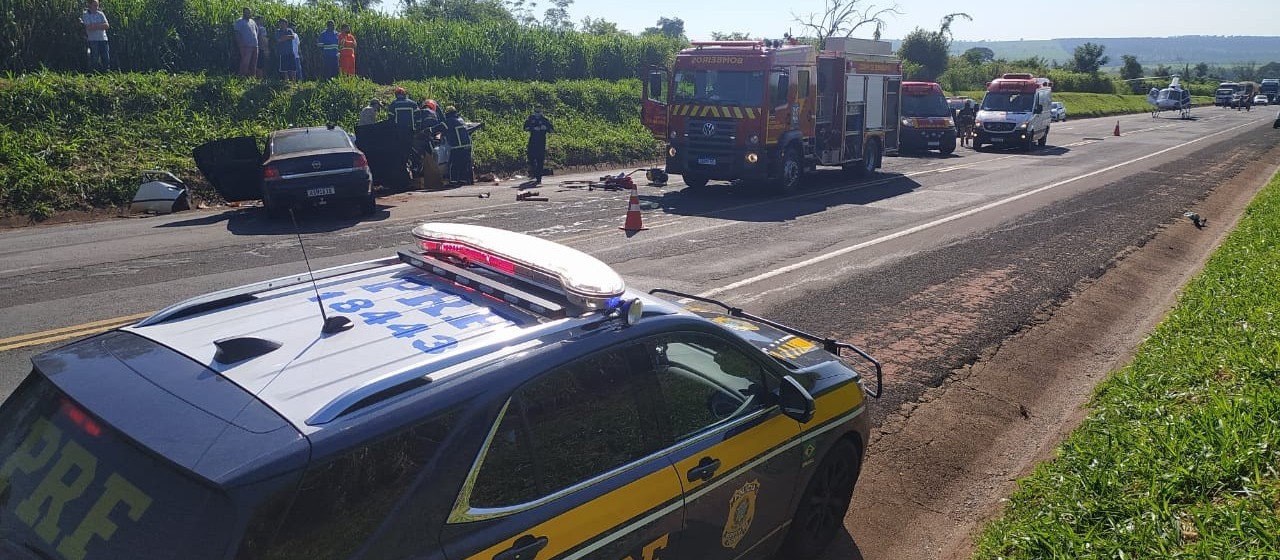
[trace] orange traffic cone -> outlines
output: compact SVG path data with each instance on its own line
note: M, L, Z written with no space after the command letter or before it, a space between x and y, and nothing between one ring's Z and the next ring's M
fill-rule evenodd
M1117 121L1116 125L1113 132L1113 136L1119 137L1121 134L1119 123L1119 121Z
M640 203L638 197L638 192L636 188L632 188L628 204L628 209L625 218L624 225L619 228L629 233L633 233L648 229L642 225L642 220Z

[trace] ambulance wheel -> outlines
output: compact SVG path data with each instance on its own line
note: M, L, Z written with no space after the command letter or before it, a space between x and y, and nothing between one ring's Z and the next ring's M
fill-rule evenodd
M843 520L848 510L857 479L860 472L862 454L858 445L847 439L842 439L832 446L814 472L801 498L791 526L776 558L818 558L843 527Z
M1037 142L1037 146L1041 148L1045 147L1047 144L1047 139L1049 134L1049 130L1046 130L1044 136Z
M783 158L778 169L778 173L773 185L775 192L782 194L788 194L796 191L800 184L803 173L803 164L801 160L799 152L793 148L789 148L783 153Z
M682 177L685 185L690 188L696 189L700 189L704 187L708 184L709 180L707 177L695 175L683 175Z
M953 139L950 143L944 145L939 149L940 153L944 155L948 155L952 154L956 150L957 144L956 140Z

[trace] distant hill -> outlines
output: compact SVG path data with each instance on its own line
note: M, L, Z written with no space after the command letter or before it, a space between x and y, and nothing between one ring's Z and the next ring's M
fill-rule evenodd
M1008 41L955 41L952 46L952 54L959 54L970 48L983 47L991 49L997 57L1013 60L1037 56L1061 63L1070 59L1075 48L1087 42L1104 45L1114 64L1118 64L1120 56L1125 54L1134 55L1145 66L1160 64L1168 65L1204 62L1217 65L1254 62L1260 65L1280 60L1280 37L1256 36L1197 36L1186 36L1145 38L1069 38L1042 40ZM898 47L900 40L894 40L894 50Z

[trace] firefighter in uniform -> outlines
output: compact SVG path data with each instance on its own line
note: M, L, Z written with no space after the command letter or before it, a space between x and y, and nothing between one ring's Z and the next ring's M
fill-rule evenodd
M415 121L418 105L411 99L407 95L406 90L402 87L396 87L394 91L396 99L388 107L391 119L397 124L399 128L407 133L411 138L415 128Z
M959 134L961 146L967 146L972 138L974 131L976 112L971 101L966 100L964 107L958 111L955 120Z
M445 137L450 146L449 169L450 182L462 185L470 185L474 182L472 174L472 145L470 133L455 107L450 106L445 109L445 120L444 124L446 128Z
M421 175L423 179L423 189L437 189L443 187L443 174L436 159L435 145L437 135L446 131L445 125L441 122L438 112L438 105L432 98L424 101L417 114L414 148L420 160Z
M527 153L530 175L536 183L541 183L541 179L545 172L546 144L546 135L555 132L554 127L549 119L543 115L541 108L535 108L534 112L525 120L524 129L530 134L527 146Z

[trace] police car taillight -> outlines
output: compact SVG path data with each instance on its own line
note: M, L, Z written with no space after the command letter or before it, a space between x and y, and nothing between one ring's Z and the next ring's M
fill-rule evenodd
M575 304L590 309L612 308L621 302L617 299L625 292L625 284L619 275L610 267L597 259L575 249L547 240L519 233L477 225L442 223L427 223L414 228L413 233L424 253L448 257L542 286L564 294Z
M365 155L361 153L354 154L353 164L353 168L358 169L364 169L369 167L368 161Z

